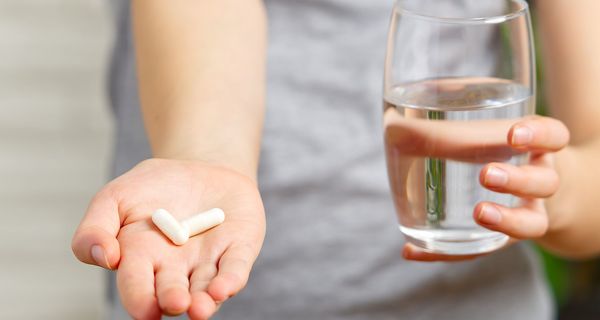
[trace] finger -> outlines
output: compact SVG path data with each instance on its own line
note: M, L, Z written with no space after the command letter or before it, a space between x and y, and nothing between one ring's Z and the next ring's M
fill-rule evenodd
M227 249L220 259L219 263L217 276L211 282L208 288L208 292L215 301L221 302L238 293L246 284L253 264L257 255L257 251L253 250L250 246L238 245Z
M161 310L167 315L173 316L181 314L187 311L191 303L189 280L189 270L182 264L177 264L173 263L161 266L156 275L156 293Z
M560 121L552 118L546 117L535 116L523 120L513 125L509 131L508 138L508 143L513 147L519 149L523 149L547 151L557 151L567 146L570 137L568 128Z
M151 262L149 261L136 258L130 258L122 261L117 272L117 286L123 305L130 315L135 319L160 319L161 315L155 294L154 279L154 270Z
M492 163L487 165L481 170L479 178L481 185L493 191L504 193L509 193L520 197L531 198L546 198L551 196L558 190L559 184L559 177L556 171L550 168L528 165L519 167L504 163Z
M190 278L190 291L192 302L188 313L191 319L196 320L207 319L215 313L217 308L217 304L207 292L207 289L210 282L217 274L217 269L214 262L205 262L196 267Z
M118 265L120 258L120 251L119 244L116 238L120 228L120 221L117 203L108 191L100 191L93 199L72 240L72 249L76 257L81 261L85 263L97 265L104 268L110 269L114 268Z
M412 119L408 120L404 117L399 115L395 109L388 109L384 117L385 127L385 138L386 146L404 156L423 156L449 159L466 162L479 163L485 163L495 161L504 161L510 159L515 153L514 149L507 145L505 133L509 131L514 120L484 120L467 122L461 121L437 121Z
M548 226L548 219L546 214L540 210L536 210L527 206L515 208L510 208L487 202L478 204L474 210L474 217L477 223L491 230L502 232L512 237L520 239L529 239L541 237L546 233Z
M427 252L422 249L417 247L412 244L408 243L404 245L402 254L405 259L409 260L425 262L453 262L471 260L486 254L462 255L449 255L434 253Z

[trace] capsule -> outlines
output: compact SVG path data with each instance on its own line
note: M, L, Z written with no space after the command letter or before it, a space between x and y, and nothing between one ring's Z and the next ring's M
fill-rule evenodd
M220 224L224 221L225 215L222 209L218 208L214 208L207 211L199 213L185 219L180 222L165 209L157 209L152 216L152 221L164 235L168 237L175 245L184 245L190 237L199 234Z
M199 234L220 224L224 222L225 216L223 210L219 208L214 208L209 210L192 216L185 219L180 222L183 228L187 229L189 235L192 236Z
M152 221L164 235L168 237L174 244L178 245L182 245L186 243L189 238L189 232L187 228L183 228L179 222L165 209L157 209L152 216Z

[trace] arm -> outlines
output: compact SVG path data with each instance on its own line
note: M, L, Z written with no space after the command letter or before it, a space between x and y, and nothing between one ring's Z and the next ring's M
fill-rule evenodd
M261 0L244 1L222 0L201 1L187 0L168 4L158 0L133 0L133 17L140 95L145 124L154 155L159 158L196 159L232 168L252 178L256 176L262 124L265 86L264 71L265 66L266 20Z
M76 256L83 262L117 270L117 286L124 306L135 319L159 319L161 314L176 315L187 312L191 319L205 319L211 316L225 300L239 292L246 284L252 266L260 250L265 232L264 210L256 182L256 175L263 115L266 18L261 1L206 0L202 1L185 0L167 3L159 0L133 0L132 7L140 94L144 121L154 157L163 158L146 160L105 186L93 199L73 238L72 247ZM202 234L192 237L183 246L175 246L153 226L149 216L158 208L164 208L180 219L214 207L222 208L226 214L224 223Z
M600 239L597 234L600 227L600 199L598 192L600 185L600 171L597 166L600 155L600 61L600 41L597 36L600 26L600 20L597 14L600 10L600 2L593 0L580 0L576 4L558 0L545 0L536 2L539 14L545 73L546 93L549 98L552 115L563 121L571 131L571 146L556 154L556 166L561 179L561 185L557 193L546 202L550 217L556 217L556 227L538 242L551 250L567 257L584 257L600 253Z

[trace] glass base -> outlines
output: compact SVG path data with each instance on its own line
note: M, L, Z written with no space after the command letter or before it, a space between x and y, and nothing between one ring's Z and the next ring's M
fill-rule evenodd
M508 235L483 229L463 230L446 230L424 229L416 229L400 226L401 232L405 235L406 241L422 249L427 252L439 254L452 255L464 255L479 254L494 251L504 246L509 239Z

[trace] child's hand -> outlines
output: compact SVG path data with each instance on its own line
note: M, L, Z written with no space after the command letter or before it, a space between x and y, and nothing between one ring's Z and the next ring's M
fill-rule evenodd
M523 199L522 206L514 208L504 207L498 204L487 202L479 203L474 209L473 216L476 222L486 228L504 233L512 237L511 243L521 239L543 239L547 232L559 229L568 223L569 217L564 214L558 215L547 209L545 201L556 193L559 188L559 175L554 166L554 153L566 147L569 141L569 131L562 122L551 118L535 116L527 118L513 125L510 129L507 136L507 145L517 151L522 152L526 151L531 153L531 162L527 165L519 167L510 164L498 162L488 163L480 172L480 183L485 187L493 191L512 194ZM404 248L403 255L406 259L422 261L457 261L471 259L481 255L456 256L428 253L408 243Z
M117 270L117 284L123 304L129 313L136 319L159 319L161 314L176 315L187 311L192 319L205 319L211 316L223 301L235 294L245 286L252 266L261 248L265 231L264 210L256 184L248 178L231 170L193 161L163 160L154 159L142 162L127 173L111 182L96 195L75 234L72 244L75 255L83 262ZM179 219L215 207L223 208L225 215L224 223L202 234L190 238L186 244L179 246L173 244L151 222L151 215L158 208L166 209Z

